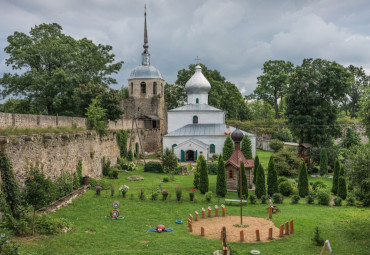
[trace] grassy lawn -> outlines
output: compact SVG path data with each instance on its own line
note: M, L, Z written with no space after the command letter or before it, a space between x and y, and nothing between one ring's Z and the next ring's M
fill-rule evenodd
M222 204L225 200L214 198L211 203L207 203L202 195L197 192L195 202L190 202L187 189L192 188L192 176L175 176L174 182L164 183L162 188L169 190L169 201L153 201L149 199L152 191L157 189L159 184L166 175L160 174L144 173L142 168L134 172L121 174L117 180L108 180L116 186L116 193L114 197L110 197L110 190L102 191L101 196L96 196L95 191L91 190L66 207L54 213L51 217L64 217L73 223L73 229L68 233L49 236L40 236L33 238L17 239L22 243L21 254L211 254L214 250L222 248L220 241L206 239L188 234L186 225L175 225L176 220L186 221L189 214L207 207ZM231 243L231 248L239 254L248 254L252 248L260 250L262 254L320 254L321 247L313 245L311 240L315 226L319 226L324 239L329 239L335 254L369 254L370 245L369 241L370 227L369 208L343 207L334 207L315 205L306 205L304 198L296 205L292 205L289 198L285 198L283 205L279 205L281 212L273 216L273 221L276 227L289 220L295 220L295 234L284 239L266 243ZM244 206L243 215L268 218L267 205L259 204ZM112 209L112 203L116 199L122 204L119 209L125 220L115 220L105 219ZM145 232L149 228L163 223L166 227L173 227L174 233L161 233ZM183 201L179 202L175 201L175 186L183 185ZM118 195L118 187L123 184L127 184L130 188L125 199ZM239 215L240 207L226 205L227 215ZM127 181L126 177L133 174L144 176L144 180L139 182ZM142 187L148 198L145 202L138 199L138 193ZM215 193L216 176L212 175L210 179L210 190ZM226 198L236 198L236 193L229 193Z
M258 155L260 163L261 163L264 169L267 169L268 168L268 164L271 156L273 153L273 152L264 151L259 149L257 149L256 154Z

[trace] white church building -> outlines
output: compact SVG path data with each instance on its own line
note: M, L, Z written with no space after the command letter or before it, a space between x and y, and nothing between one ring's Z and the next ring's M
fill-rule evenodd
M224 111L208 105L208 94L211 88L210 84L201 71L201 67L197 64L194 74L185 85L185 89L187 94L187 105L167 111L167 133L163 138L163 148L169 148L173 150L175 154L181 162L188 161L193 161L197 160L198 156L202 154L207 160L215 154L222 154L223 145L227 135L231 135L235 128L225 124L225 115ZM248 135L252 143L252 152L254 158L256 154L256 135L242 131L244 135Z

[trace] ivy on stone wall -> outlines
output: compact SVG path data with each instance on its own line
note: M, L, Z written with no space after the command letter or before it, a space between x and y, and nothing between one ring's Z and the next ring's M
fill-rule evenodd
M116 138L117 140L117 145L119 146L120 152L120 156L126 158L127 156L127 144L128 132L124 130L119 130L118 129Z

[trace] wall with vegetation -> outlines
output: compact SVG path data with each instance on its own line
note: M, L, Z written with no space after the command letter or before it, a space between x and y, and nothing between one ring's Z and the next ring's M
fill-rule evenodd
M65 134L61 133L51 134L50 133L26 136L14 136L0 137L0 150L5 150L13 165L14 174L22 186L25 178L25 169L27 169L28 163L34 163L38 161L43 165L43 170L47 177L54 179L64 172L69 172L74 173L79 160L82 161L83 170L82 172L83 176L98 177L102 176L102 167L101 160L103 156L111 160L112 164L116 164L117 159L120 155L120 151L117 144L115 132L110 132L109 135L101 138L95 132L89 131L84 131L71 134Z

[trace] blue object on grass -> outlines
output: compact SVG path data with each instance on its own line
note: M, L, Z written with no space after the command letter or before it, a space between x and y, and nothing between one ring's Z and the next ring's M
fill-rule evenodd
M149 229L145 232L158 232L157 229L157 227L154 227ZM166 228L162 231L165 232L173 232L173 229L171 228Z
M176 223L177 224L181 224L184 223L180 220L176 220L175 224Z

